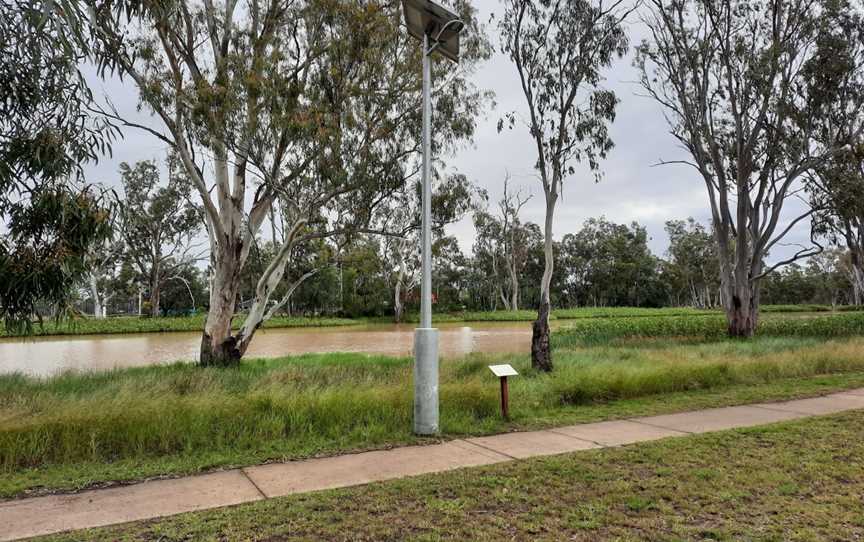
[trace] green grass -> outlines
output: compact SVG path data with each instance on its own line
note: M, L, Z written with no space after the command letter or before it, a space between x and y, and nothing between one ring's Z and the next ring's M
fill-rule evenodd
M688 307L649 308L627 307L580 307L576 308L553 310L550 316L551 320L587 319L596 318L626 318L654 316L697 316L722 314L718 309L699 309ZM470 311L447 313L433 313L433 321L438 323L459 322L514 321L534 321L537 317L537 310L522 310L514 311ZM419 314L410 313L405 315L404 322L409 323L415 323L419 321ZM392 318L386 317L367 318L369 322L383 323L392 322Z
M557 319L607 318L626 318L660 316L692 316L715 315L722 313L719 309L702 309L686 307L646 308L624 307L583 307L572 309L560 309L553 312Z
M665 316L661 317L584 319L565 324L553 334L553 347L566 348L579 345L601 344L620 339L671 337L692 340L719 340L727 334L725 316L718 315L696 318L685 316ZM864 313L843 313L802 318L786 317L766 317L761 320L757 329L757 335L763 337L838 337L864 335Z
M662 540L783 541L858 540L864 538L864 411L771 425L507 463L349 488L285 497L231 507L54 536L43 540L66 541L80 540L149 542L183 540L219 541L224 540L530 540L625 541Z
M76 335L175 332L199 332L203 330L205 315L186 317L162 317L156 318L132 316L128 317L113 317L102 319L83 317L61 322L45 321L42 325L36 324L32 328L35 335ZM362 322L356 320L336 318L276 317L265 322L262 327L271 328L320 327L356 325ZM238 329L244 319L238 317L233 324ZM10 336L3 330L0 326L0 336Z
M58 323L50 320L33 326L34 335L69 335L171 332L197 332L203 330L204 314L188 317L165 317L155 318L131 316L97 319L90 317L82 317ZM581 307L554 310L550 316L552 320L611 319L619 318L626 319L641 317L672 317L713 316L718 319L723 315L719 309L699 309L687 307L647 308L619 307ZM536 319L537 314L535 310L502 311L471 311L433 314L434 323L479 322L529 322ZM266 328L323 327L357 325L368 323L389 324L394 320L389 316L363 318L308 317L279 317L269 320L262 325ZM831 307L823 305L764 305L761 312L772 315L831 312ZM419 321L419 314L405 314L404 323L415 323ZM860 310L864 307L837 307L837 311L848 312ZM5 332L0 323L0 336L16 336ZM242 317L237 317L235 327L242 325Z
M537 316L536 310L529 310L509 311L502 310L498 311L469 311L445 313L443 312L433 312L433 323L482 322L501 322L524 321L526 322L535 320ZM362 320L370 323L379 323L384 324L393 323L393 316L382 316L380 317L369 317ZM411 313L406 313L403 318L403 323L419 323L419 313Z
M828 305L810 304L798 304L794 305L788 304L776 304L774 305L764 305L760 306L760 311L767 313L783 313L806 312L832 312L833 310L832 306ZM838 306L836 310L858 310L860 307L850 306Z
M0 376L0 495L9 496L33 490L78 488L102 482L195 472L216 467L239 465L417 442L411 434L411 360L352 354L330 354L245 362L236 370L205 369L183 364L90 374L66 374L43 381L19 376ZM786 397L864 385L863 339L825 341L809 338L761 338L750 342L725 341L709 344L654 343L650 346L597 346L556 352L556 371L550 375L531 372L526 355L478 356L441 365L441 424L446 437L494 433L516 428L529 428ZM485 366L493 362L511 362L522 374L511 382L511 424L499 418L497 384Z

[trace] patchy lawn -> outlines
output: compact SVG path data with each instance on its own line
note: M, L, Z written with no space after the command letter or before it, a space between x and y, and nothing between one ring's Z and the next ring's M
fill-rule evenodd
M352 488L282 498L228 508L51 537L42 540L164 541L191 540L580 540L707 540L846 541L864 539L864 411L741 430L670 439L631 446L534 459Z

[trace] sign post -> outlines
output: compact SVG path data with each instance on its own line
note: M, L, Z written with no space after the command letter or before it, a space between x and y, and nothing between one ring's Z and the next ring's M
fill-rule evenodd
M518 372L509 364L505 364L503 365L491 365L489 368L495 376L499 377L500 382L501 406L502 415L505 420L509 420L509 393L508 376L517 376Z

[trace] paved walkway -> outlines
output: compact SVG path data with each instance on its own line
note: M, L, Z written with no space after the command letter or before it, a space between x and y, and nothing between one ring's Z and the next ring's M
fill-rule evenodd
M69 495L57 495L0 502L0 540L11 540L66 531L103 526L231 505L297 493L351 486L392 479L527 458L622 445L684 435L752 426L864 408L864 388L814 398L777 403L765 403L571 426L539 431L513 433L451 441L434 445L416 446L259 466L175 479L144 482L128 486L91 490Z

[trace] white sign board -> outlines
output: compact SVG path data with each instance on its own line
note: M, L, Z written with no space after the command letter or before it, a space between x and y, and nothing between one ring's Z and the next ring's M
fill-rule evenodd
M514 376L518 375L517 371L509 364L505 364L503 365L490 365L489 368L493 373L496 377Z

